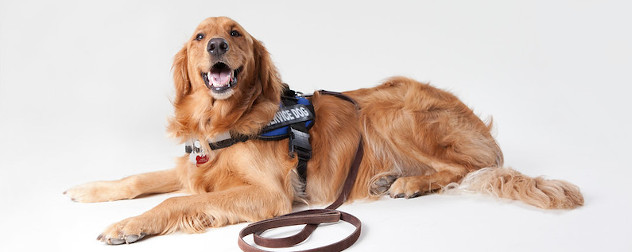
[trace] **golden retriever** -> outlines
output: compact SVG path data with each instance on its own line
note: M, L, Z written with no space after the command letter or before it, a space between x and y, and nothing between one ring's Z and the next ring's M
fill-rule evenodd
M334 201L338 195L361 137L364 142L364 154L356 181L349 199L375 199L385 194L395 198L411 198L440 190L450 184L457 183L469 190L490 193L499 197L514 199L542 208L574 208L583 204L583 198L577 186L563 181L529 177L509 168L503 168L503 154L490 132L491 124L486 124L455 96L426 84L402 77L393 77L377 87L343 92L357 101L359 109L348 102L330 95L314 93L310 100L314 107L316 119L309 132L313 153L308 165L306 181L303 185L295 170L298 160L288 155L288 139L276 141L250 140L217 150L211 150L206 142L227 134L255 136L271 121L279 108L280 98L284 85L265 47L236 22L226 17L212 17L203 21L175 57L173 66L175 90L174 115L169 122L168 131L183 142L200 140L209 160L197 165L186 155L180 157L175 169L131 176L115 181L100 181L77 186L64 193L77 202L96 202L135 198L139 195L184 191L192 195L170 198L141 215L125 219L108 227L97 239L110 244L132 243L148 235L168 234L175 231L200 232L208 228L243 222L252 222L292 212L293 203L325 204Z

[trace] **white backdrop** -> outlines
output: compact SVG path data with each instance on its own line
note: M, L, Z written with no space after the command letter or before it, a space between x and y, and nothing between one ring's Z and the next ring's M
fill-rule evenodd
M629 162L631 134L630 91L632 63L630 1L316 1L312 3L265 1L14 1L0 0L0 251L237 251L237 233L245 224L208 230L205 234L178 234L151 238L132 245L106 246L94 240L108 224L144 212L172 195L153 196L135 200L89 204L73 203L61 193L71 186L93 180L114 179L138 173L171 168L175 157L183 153L183 147L165 135L166 118L172 114L170 99L173 95L170 69L172 58L192 33L198 22L209 16L230 16L242 24L251 34L265 43L286 82L299 91L310 92L319 88L340 91L376 85L389 76L406 75L455 93L485 119L492 114L497 127L497 138L505 153L506 164L529 175L566 179L582 187L587 205L572 211L544 211L515 202L508 202L475 195L432 195L409 200L385 198L375 202L357 202L340 208L359 217L364 223L362 237L349 251L632 251L632 222L628 216L632 209L629 182L632 168ZM333 241L337 234L351 231L347 226L326 226L309 239L316 244Z

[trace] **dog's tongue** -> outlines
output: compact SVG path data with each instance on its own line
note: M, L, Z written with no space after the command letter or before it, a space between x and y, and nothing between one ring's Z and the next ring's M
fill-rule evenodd
M223 68L223 69L215 71L211 71L210 74L211 75L209 79L210 79L213 85L214 86L219 87L227 85L230 81L231 77L231 73L230 69L226 68Z

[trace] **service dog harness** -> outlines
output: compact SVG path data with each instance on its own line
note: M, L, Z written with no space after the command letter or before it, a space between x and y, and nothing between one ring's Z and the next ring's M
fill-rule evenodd
M297 154L298 158L297 172L303 183L306 182L307 170L307 163L311 157L312 151L309 139L309 129L314 125L314 109L308 99L289 89L285 89L282 94L280 108L275 114L274 118L264 127L259 135L252 137L244 135L239 135L233 136L227 132L217 138L214 142L209 141L209 146L211 150L215 150L229 147L237 143L255 139L270 141L275 141L289 138L289 157L294 158ZM208 162L208 157L200 145L199 141L190 141L185 144L185 151L190 154L190 160L199 165Z
M241 249L246 252L259 251L266 251L253 246L244 241L244 237L252 234L254 243L260 246L271 248L291 247L307 239L320 223L333 223L341 221L347 222L355 226L355 230L350 235L339 241L329 245L302 251L340 251L349 247L357 241L361 231L361 221L353 215L341 211L335 210L346 201L353 187L363 155L363 142L360 136L356 153L339 197L330 205L324 209L313 209L296 212L253 223L242 229L239 235L238 244ZM233 136L227 133L217 141L209 142L209 146L213 150L225 148L237 143L255 139L271 141L289 138L289 155L293 158L298 155L297 173L305 184L307 175L307 163L311 157L312 150L309 141L309 129L313 126L315 118L314 109L309 100L293 91L288 89L282 92L280 109L276 113L273 119L267 126L263 128L262 133L255 137L250 137L241 135ZM304 228L295 235L281 238L265 238L260 235L265 231L274 228L305 224ZM188 142L185 146L185 150L198 165L208 162L208 158L198 142ZM322 95L332 95L351 103L359 110L358 104L351 98L341 93L322 90L318 92Z

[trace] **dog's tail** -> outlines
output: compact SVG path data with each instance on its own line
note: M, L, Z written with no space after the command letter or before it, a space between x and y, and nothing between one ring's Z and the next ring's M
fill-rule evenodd
M469 191L481 192L493 195L497 197L518 200L537 207L547 209L571 209L583 205L584 199L578 187L568 182L560 180L551 180L540 177L532 178L510 168L484 168L468 174L461 182L457 189Z

